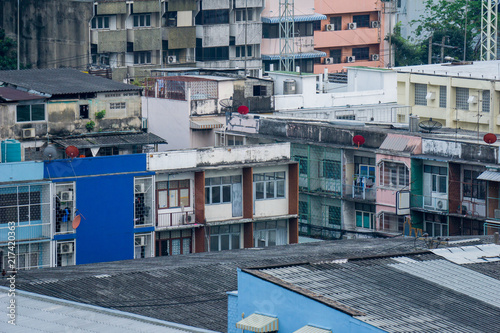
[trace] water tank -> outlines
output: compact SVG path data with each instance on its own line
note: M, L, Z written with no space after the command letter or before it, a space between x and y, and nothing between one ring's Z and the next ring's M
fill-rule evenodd
M2 163L7 162L17 162L21 161L21 145L19 141L12 139L6 139L8 140L1 141L0 146L1 157L1 161Z
M291 79L286 79L288 80L284 80L283 85L283 93L284 95L295 94L296 88L296 84L295 80Z

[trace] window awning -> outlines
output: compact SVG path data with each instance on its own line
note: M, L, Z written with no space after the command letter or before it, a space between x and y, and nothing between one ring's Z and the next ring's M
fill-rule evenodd
M332 331L330 330L318 328L310 325L306 325L298 330L294 331L294 333L332 333Z
M272 332L278 330L278 318L257 314L255 313L243 319L236 323L236 328L254 332Z
M325 52L317 51L313 52L297 53L292 54L293 59L304 59L315 58L326 57L327 55ZM281 59L279 54L275 55L267 55L263 54L262 56L262 60L270 60L272 61Z
M296 15L293 17L293 21L296 22L306 22L322 20L326 20L328 16L321 14L314 14L310 15ZM280 22L280 17L276 16L278 17L262 17L262 22L265 23L271 23L271 24Z
M491 181L500 182L500 172L492 171L488 170L483 172L477 177L477 179L482 180L486 180Z
M222 128L223 126L224 125L217 120L212 118L199 118L201 119L191 120L190 123L190 128L193 129L207 129Z

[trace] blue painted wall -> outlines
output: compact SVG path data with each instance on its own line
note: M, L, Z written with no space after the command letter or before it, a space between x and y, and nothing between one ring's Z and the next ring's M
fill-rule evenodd
M4 182L23 181L39 180L44 178L44 163L35 161L29 161L27 162L20 162L4 163L0 163L0 183Z
M241 313L245 313L245 318L253 313L258 313L279 318L279 332L287 333L293 332L306 325L311 325L326 329L330 329L334 332L353 333L384 332L384 331L354 318L349 315L314 300L289 290L246 273L238 269L238 297L237 295L238 308L237 315L232 314L232 318L228 316L229 327L235 327L237 321L241 320Z
M235 323L241 320L241 314L238 313L238 292L236 291L230 291L232 292L227 292L228 298L228 326L227 333L242 333L239 331L241 330L236 328Z
M76 208L82 216L80 225L76 230L75 234L57 235L56 240L76 238L76 264L82 264L130 259L134 259L134 232L152 231L153 227L139 228L134 228L134 177L154 174L146 171L146 154L136 154L134 155L126 155L90 158L80 158L72 160L59 160L46 162L45 174L55 182L66 181L75 181ZM70 177L62 179L56 177Z

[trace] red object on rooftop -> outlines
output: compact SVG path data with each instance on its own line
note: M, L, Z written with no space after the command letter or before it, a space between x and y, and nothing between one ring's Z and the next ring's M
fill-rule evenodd
M243 105L242 105L240 106L239 106L237 110L240 114L244 115L249 113L249 108L247 106Z
M359 147L359 146L365 143L365 138L361 135L355 135L353 138L353 142L358 145L358 149Z
M496 142L497 140L497 136L495 134L491 133L488 133L484 135L483 139L486 143L491 144Z
M71 158L74 158L78 156L79 155L79 151L77 147L73 146L68 146L65 150L67 156Z
M81 216L79 215L78 215L73 219L72 224L73 229L77 229L80 224L81 220Z

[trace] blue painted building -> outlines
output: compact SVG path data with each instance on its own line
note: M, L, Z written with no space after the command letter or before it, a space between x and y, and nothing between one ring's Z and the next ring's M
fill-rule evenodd
M154 230L152 214L153 201L152 192L153 173L146 171L146 154L134 154L117 156L58 160L45 163L44 175L54 183L54 207L55 221L54 238L56 245L56 265L59 266L131 259L135 257L150 257L152 253L151 246L140 245L152 242L146 242L140 237L151 238ZM75 230L73 222L76 217L81 221Z

